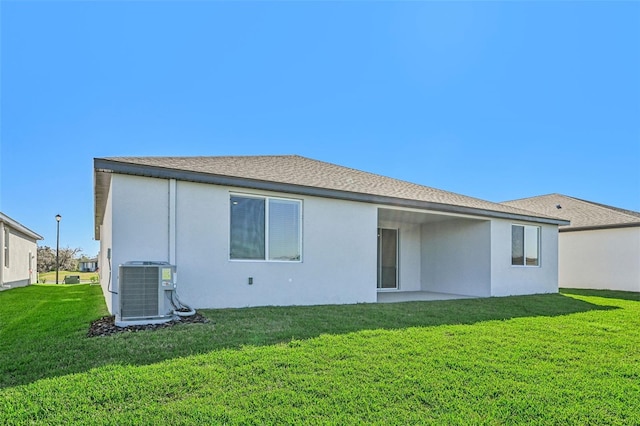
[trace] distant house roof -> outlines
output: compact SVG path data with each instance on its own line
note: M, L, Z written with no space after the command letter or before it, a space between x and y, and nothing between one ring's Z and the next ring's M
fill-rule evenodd
M640 226L640 212L631 211L559 194L550 194L505 202L505 205L526 209L547 215L553 215L571 221L570 225L560 226L560 232L582 230Z
M35 240L43 240L43 237L28 228L20 223L4 214L4 213L0 212L0 222L7 224L10 227Z
M94 159L95 179L95 199L96 227L101 224L110 180L109 173L115 173L164 178L308 195L456 213L515 219L554 224L565 224L565 221L554 216L535 213L517 208L391 178L295 155L278 156L232 156L210 157L115 157Z

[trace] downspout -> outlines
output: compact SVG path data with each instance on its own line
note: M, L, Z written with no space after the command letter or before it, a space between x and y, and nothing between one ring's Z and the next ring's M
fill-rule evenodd
M169 179L168 206L168 260L171 265L176 265L176 206L177 184L176 179Z
M169 263L176 266L176 271L174 274L174 278L175 282L178 282L177 275L177 266L176 262L177 258L176 254L177 220L176 208L177 198L177 183L176 179L170 179L169 182L168 205L168 251ZM173 314L179 317L195 316L196 310L181 302L177 295L177 291L174 289L167 292L169 296L170 302L174 308Z

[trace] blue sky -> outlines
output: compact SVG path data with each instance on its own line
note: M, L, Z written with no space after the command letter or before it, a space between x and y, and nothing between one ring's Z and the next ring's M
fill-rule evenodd
M0 2L1 48L0 210L45 237L41 244L55 246L55 214L62 214L61 246L81 247L88 256L98 253L98 243L93 240L93 157L139 155L228 155L297 154L493 201L501 201L556 192L640 212L640 2L176 2L6 1Z

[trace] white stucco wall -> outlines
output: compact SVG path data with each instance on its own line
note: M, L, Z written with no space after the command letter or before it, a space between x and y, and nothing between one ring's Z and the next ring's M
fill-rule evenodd
M5 223L2 223L1 231L4 238L5 234L4 230L8 229L9 245L9 265L5 268L4 249L4 239L0 247L3 253L0 265L3 269L2 274L2 281L1 285L6 288L28 285L37 281L37 241Z
M421 225L401 220L397 223L378 221L378 205L308 196L301 196L181 181L113 174L101 231L101 283L110 312L117 313L119 297L107 291L107 286L118 292L118 266L128 261L169 261L177 266L178 293L183 301L195 308L212 308L279 305L341 304L377 301L377 230L379 226L399 229L399 291L429 291L482 297L554 292L558 289L557 226L543 224L541 236L541 267L528 268L511 266L511 221L456 217L435 222L430 219ZM230 193L272 196L302 200L302 262L233 261L229 259ZM112 254L110 275L107 256L109 248Z
M111 254L112 274L111 289L118 293L118 277L119 265L132 261L156 261L169 262L169 254L168 236L169 232L169 205L168 201L169 187L169 180L114 174L112 177L111 188L112 213ZM118 295L111 293L114 312L118 310L119 302Z
M483 297L491 295L491 254L489 250L490 245L491 231L490 220L453 219L445 221L425 224L421 228L422 244L422 290L427 291Z
M37 243L36 241L11 228L9 233L10 253L10 258L9 267L4 269L3 278L5 284L9 284L13 287L20 285L25 285L36 282L37 278Z
M491 267L492 285L491 296L498 296L545 293L553 293L558 291L558 236L557 225L542 225L540 240L540 266L535 267L511 266L511 225L514 224L537 225L537 224L496 219L491 222L491 242L492 252Z
M376 250L377 208L372 205L312 197L307 197L178 181L175 192L175 263L177 267L179 295L184 302L196 308L206 308L283 305L338 304L376 301ZM169 261L171 250L169 244L169 180L113 174L110 198L113 206L107 205L107 211L112 210L111 233L107 230L107 213L101 237L101 261L105 262L107 243L103 240L111 234L112 262L113 267L112 286L117 292L117 269L119 264L134 260ZM231 192L276 196L303 200L303 261L299 262L229 261L229 228L230 196ZM111 311L118 308L117 296L113 296ZM248 277L253 277L253 285L248 284Z
M115 266L129 261L147 260L158 261L168 261L169 250L168 243L168 193L169 189L168 180L115 174L112 181L113 217L112 215L113 239L112 260Z
M559 233L559 282L561 287L597 289L608 289L640 292L640 227L566 232Z
M177 260L181 297L187 303L204 308L282 305L337 304L376 301L376 209L369 205L312 197L307 197L183 182L178 182L177 195ZM229 261L229 197L231 192L276 196L303 200L303 243L302 262ZM248 284L248 277L253 277L253 285Z

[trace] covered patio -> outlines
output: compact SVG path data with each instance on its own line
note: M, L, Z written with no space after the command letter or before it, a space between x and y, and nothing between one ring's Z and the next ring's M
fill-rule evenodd
M476 296L470 296L464 295L443 293L424 291L381 291L377 293L377 303L392 303L414 301L431 301L450 300L474 298Z
M446 300L477 297L487 297L491 295L491 220L459 214L410 209L378 208L378 270L377 301L382 303L387 302Z

